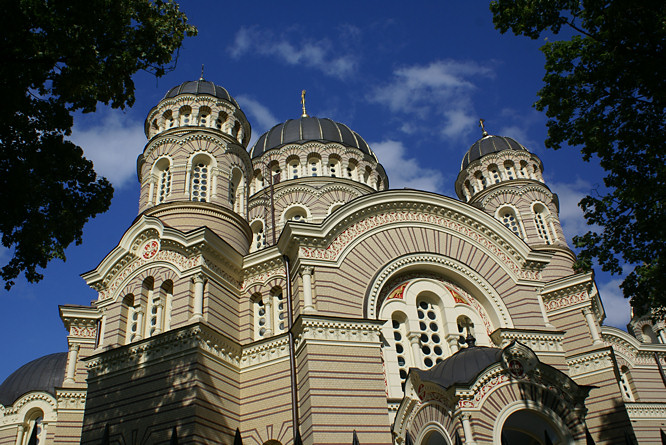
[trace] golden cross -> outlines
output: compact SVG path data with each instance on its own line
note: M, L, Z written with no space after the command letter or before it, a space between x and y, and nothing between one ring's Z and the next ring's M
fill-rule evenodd
M478 125L482 128L483 134L484 136L488 135L487 131L485 129L484 124L485 120L484 119L480 119L479 122L480 124Z
M305 100L306 90L302 90L301 95L302 113L302 117L308 117L307 112L306 114Z
M201 73L200 80L204 80L204 64L202 64L201 67Z

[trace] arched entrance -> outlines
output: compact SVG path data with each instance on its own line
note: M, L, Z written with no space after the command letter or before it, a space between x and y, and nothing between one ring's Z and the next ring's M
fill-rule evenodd
M521 409L510 414L502 426L501 435L501 445L510 444L537 445L567 445L573 443L573 439L569 433L560 425L558 425L547 415L531 409Z

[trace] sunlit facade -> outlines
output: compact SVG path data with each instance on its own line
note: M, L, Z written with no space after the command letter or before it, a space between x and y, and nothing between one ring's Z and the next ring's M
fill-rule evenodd
M645 318L631 320L629 333L603 325L604 308L592 274L573 272L574 256L561 229L558 198L545 183L541 160L514 139L485 134L465 152L455 185L457 198L414 190L391 190L385 169L363 138L344 124L306 115L276 125L249 147L251 126L238 104L224 88L202 79L173 87L149 113L144 126L148 141L137 162L140 187L139 215L116 245L84 278L99 296L90 306L62 305L59 313L68 331L69 351L43 357L20 368L0 386L0 445L63 444L145 444L170 443L232 443L237 428L246 444L292 445L295 416L304 445L351 443L354 429L361 444L528 444L661 443L661 428L666 423L665 326ZM294 370L290 364L289 314L293 315Z

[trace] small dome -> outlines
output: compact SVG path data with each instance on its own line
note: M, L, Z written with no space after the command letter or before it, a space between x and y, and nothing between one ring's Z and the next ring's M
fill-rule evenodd
M42 357L34 360L24 365L10 375L0 386L0 404L6 406L10 406L21 396L31 391L46 391L55 397L55 388L61 386L64 380L67 357L67 352L61 352L48 355Z
M355 132L345 125L326 118L308 117L302 117L298 119L291 119L275 126L260 137L250 151L251 158L257 158L272 149L291 143L303 143L309 141L334 142L359 149L365 154L374 156L368 145L359 134Z
M240 108L238 104L225 88L203 79L200 79L196 81L187 81L178 86L171 88L166 94L162 100L175 97L181 94L208 95L225 100L233 104L235 107Z
M475 346L461 349L451 356L428 370L413 369L418 372L422 381L427 381L435 383L439 385L444 389L456 384L465 384L469 383L477 377L479 373L491 365L501 361L502 357L502 350L497 348Z
M500 152L506 150L528 151L525 147L513 139L508 137L490 135L486 135L473 144L463 158L461 166L461 170L463 170L472 162L488 154Z

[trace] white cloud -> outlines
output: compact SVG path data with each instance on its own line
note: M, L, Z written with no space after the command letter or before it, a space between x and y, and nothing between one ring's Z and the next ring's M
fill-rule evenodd
M233 44L229 49L229 54L236 59L248 53L255 53L262 56L276 57L289 65L299 65L319 70L327 75L339 78L347 78L356 70L357 62L356 57L348 53L341 55L337 55L333 44L326 39L316 41L308 40L301 42L293 43L285 37L277 37L273 32L264 30L256 26L247 28L243 27L237 32Z
M471 98L477 89L473 80L484 78L491 78L494 74L492 70L473 61L442 60L430 63L429 65L404 67L395 70L391 81L374 89L369 98L372 101L386 105L392 112L415 115L423 119L432 115L440 120L440 133L445 137L458 139L464 137L473 129L477 118Z
M411 188L435 192L439 192L444 180L441 171L421 166L416 158L407 158L406 149L402 142L393 140L386 140L381 142L371 143L370 145L385 169L390 181L389 184L392 189Z
M630 320L630 304L628 299L624 298L622 291L619 287L623 280L621 279L614 279L597 286L598 288L606 314L606 319L604 324L616 327L625 330L627 324Z
M553 181L548 182L549 187L558 195L560 204L560 210L559 217L565 234L569 240L576 235L581 235L594 228L593 226L588 226L584 218L582 210L577 205L580 200L588 194L592 187L588 182L578 178L574 183L568 183Z
M70 139L76 144L83 148L85 157L93 161L96 172L105 177L118 189L130 183L130 181L136 178L136 159L143 149L147 141L144 132L143 126L134 119L116 110L108 110L97 114L100 118L97 123L84 129L75 123Z
M241 95L235 97L244 112L248 115L250 121L253 123L251 139L248 147L252 147L259 137L265 132L280 122L272 113L268 108L259 102L247 96Z

